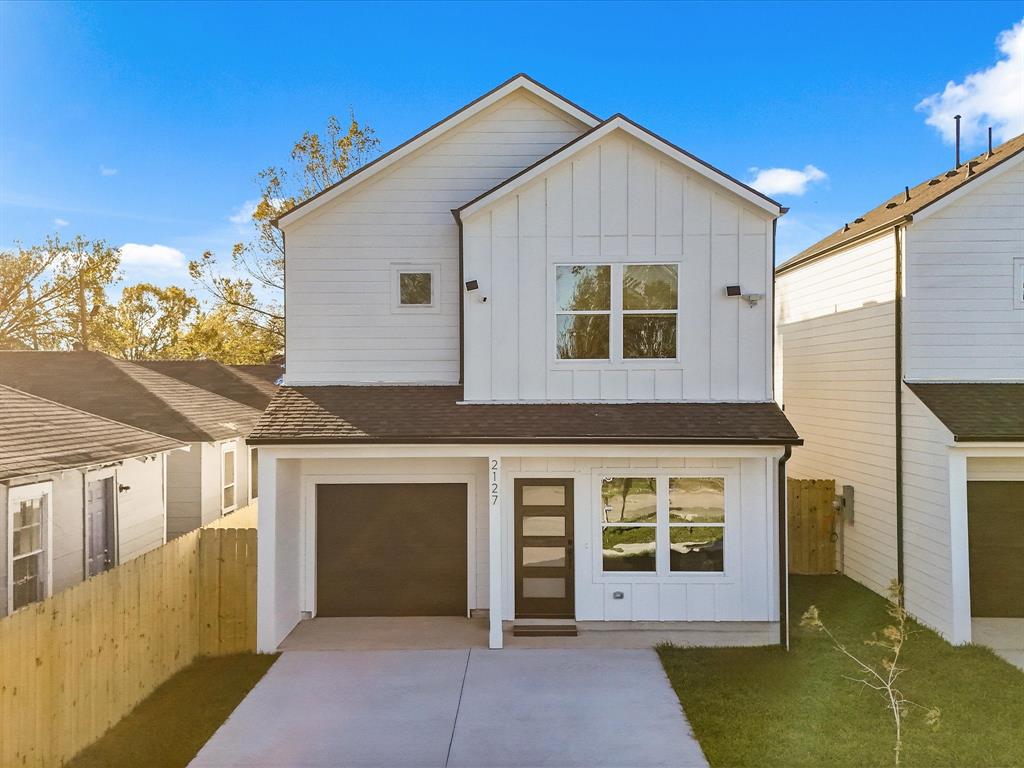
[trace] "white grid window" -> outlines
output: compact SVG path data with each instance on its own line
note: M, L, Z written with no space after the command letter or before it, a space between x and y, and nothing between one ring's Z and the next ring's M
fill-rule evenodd
M50 594L50 512L51 484L43 483L30 486L10 488L8 502L8 610L12 611L45 598Z

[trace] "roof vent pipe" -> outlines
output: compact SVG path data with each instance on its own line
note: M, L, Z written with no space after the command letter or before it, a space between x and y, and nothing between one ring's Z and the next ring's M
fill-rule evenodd
M909 186L905 186L905 202L909 202L911 198L909 190Z
M955 168L959 170L960 164L960 127L961 115L954 115L955 125Z
M992 128L990 125L988 128L988 148L987 157L991 158L993 154L992 132Z

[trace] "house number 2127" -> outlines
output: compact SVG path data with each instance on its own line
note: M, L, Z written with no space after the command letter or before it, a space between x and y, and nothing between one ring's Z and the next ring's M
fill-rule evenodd
M491 497L491 505L497 505L499 497L499 481L498 460L492 459L490 463L491 477L490 489Z

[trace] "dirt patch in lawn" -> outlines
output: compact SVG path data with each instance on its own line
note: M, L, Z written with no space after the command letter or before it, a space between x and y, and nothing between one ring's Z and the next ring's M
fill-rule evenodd
M110 768L114 766L146 766L150 768L184 768L277 659L275 655L239 654L229 656L201 658L169 679L138 705L132 712L68 764L72 768Z
M866 658L877 659L881 652L862 643L889 623L884 598L842 576L796 577L791 577L791 652L777 648L660 648L662 662L705 753L713 766L774 766L792 768L803 766L888 766L893 764L893 720L875 693L843 676L860 677L855 666L843 658L823 635L799 626L800 617L810 604L818 606L823 620L851 650ZM905 768L944 766L1024 766L1024 740L1020 736L1020 725L1024 720L1024 673L981 646L953 647L933 632L917 625L903 656L901 687L909 699L943 711L937 731L927 726L920 714L913 714L905 737L902 764Z

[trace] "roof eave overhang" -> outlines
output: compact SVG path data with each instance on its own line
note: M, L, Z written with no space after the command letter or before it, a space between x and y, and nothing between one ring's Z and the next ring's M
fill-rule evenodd
M566 159L592 145L615 130L620 130L676 161L700 176L727 189L748 203L776 218L782 216L787 210L782 205L636 123L623 115L617 114L530 166L460 207L451 211L457 220L464 220L526 184L541 176Z
M690 438L599 436L550 437L493 436L489 437L392 437L382 438L364 437L342 438L314 437L247 438L248 445L386 445L390 444L401 445L417 444L422 445L445 444L520 444L555 445L607 444L612 445L705 445L728 446L798 446L804 444L801 438Z
M886 233L896 227L911 223L914 219L913 214L906 214L866 230L827 248L797 256L790 259L777 267L775 271L776 276L780 275L827 257L860 242Z
M600 118L524 74L518 74L449 115L408 140L345 177L340 181L301 203L273 221L274 225L282 230L359 184L396 163L421 147L464 122L517 90L524 90L557 108L586 126L593 127L601 123Z

